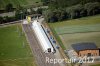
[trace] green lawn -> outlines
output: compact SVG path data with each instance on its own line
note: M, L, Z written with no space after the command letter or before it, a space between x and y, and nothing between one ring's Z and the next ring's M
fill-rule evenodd
M96 64L98 65L90 65L93 66L100 66L100 64Z
M100 46L100 15L95 15L97 16L82 17L84 18L70 20L59 22L53 23L49 23L50 27L54 32L55 30L55 35L56 33L57 37L59 37L61 41L59 41L63 43L63 47L70 48L71 44L82 42L95 42L99 48Z
M56 31L59 35L66 34L79 33L83 33L92 32L96 32L100 31L100 24L92 24L88 25L73 25L69 26L59 27L55 28Z
M32 53L30 49L29 45L26 40L25 35L22 30L22 28L20 24L16 24L18 25L14 25L5 27L0 27L0 66L36 66L34 59L34 56L33 58Z
M15 8L17 5L25 6L36 5L37 3L35 2L41 3L41 0L0 0L0 9L5 9L5 6L10 3L12 3Z

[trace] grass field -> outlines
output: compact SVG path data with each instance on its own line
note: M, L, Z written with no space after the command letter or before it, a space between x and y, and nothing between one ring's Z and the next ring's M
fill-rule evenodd
M16 24L18 25L14 25L5 27L0 27L0 66L36 66L33 55L32 54L29 46L27 42L24 34L22 30L22 28L20 24Z
M96 43L97 46L100 47L100 32L89 32L87 33L79 33L71 34L67 34L59 35L63 42L65 47L68 49L72 48L71 47L71 44L82 42L92 42Z
M92 32L96 32L100 31L100 24L93 24L91 25L74 25L76 26L72 25L74 26L69 26L59 27L55 28L56 31L59 35L66 34L79 33L83 33Z
M0 9L4 9L7 4L12 3L15 8L17 5L26 6L35 5L37 1L38 2L39 2L40 4L41 0L0 0Z
M96 43L99 48L100 46L100 15L95 15L97 16L84 17L79 19L75 19L66 21L54 23L49 23L49 24L51 28L51 30L52 28L54 32L55 30L55 34L58 35L58 36L61 40L63 44L63 49L65 46L66 49L70 48L71 44L82 42L92 42Z
M100 66L100 64L96 64L98 65L90 65L93 66Z

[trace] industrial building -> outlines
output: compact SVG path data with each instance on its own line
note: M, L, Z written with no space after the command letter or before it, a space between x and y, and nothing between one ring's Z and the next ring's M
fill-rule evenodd
M45 31L45 30L41 24L36 20L34 20L32 24L32 28L34 31L38 40L40 43L39 43L43 50L43 52L48 53L54 53L55 51L55 50L52 44Z
M90 58L94 58L94 60L100 60L100 55L99 48L94 44L96 43L86 42L81 42L83 43L79 43L73 44L71 46L72 48L65 51L65 52L70 59L74 59L76 63L77 62L82 58L84 58L84 57L88 59L88 58L92 59Z
M85 57L83 56L92 57L90 56L94 57L92 56L96 57L94 56L99 56L99 50L97 46L96 47L95 43L87 42L88 43L84 42L82 43L72 44L72 47L75 52L76 52L78 57Z

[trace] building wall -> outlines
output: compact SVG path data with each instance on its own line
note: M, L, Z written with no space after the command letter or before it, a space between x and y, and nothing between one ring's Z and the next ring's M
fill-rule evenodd
M79 57L87 56L91 54L91 56L99 56L99 50L82 50L84 51L79 51L79 55L78 53Z

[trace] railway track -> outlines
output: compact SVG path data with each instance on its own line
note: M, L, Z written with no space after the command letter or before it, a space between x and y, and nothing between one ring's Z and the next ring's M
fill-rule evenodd
M26 36L29 42L31 49L36 61L37 65L38 66L59 66L59 64L57 62L56 64L52 63L47 63L46 61L46 57L48 57L54 59L56 57L51 53L45 53L43 52L38 40L37 39L35 35L33 30L32 29L30 25L26 25L24 24L22 25L24 30L26 34Z

